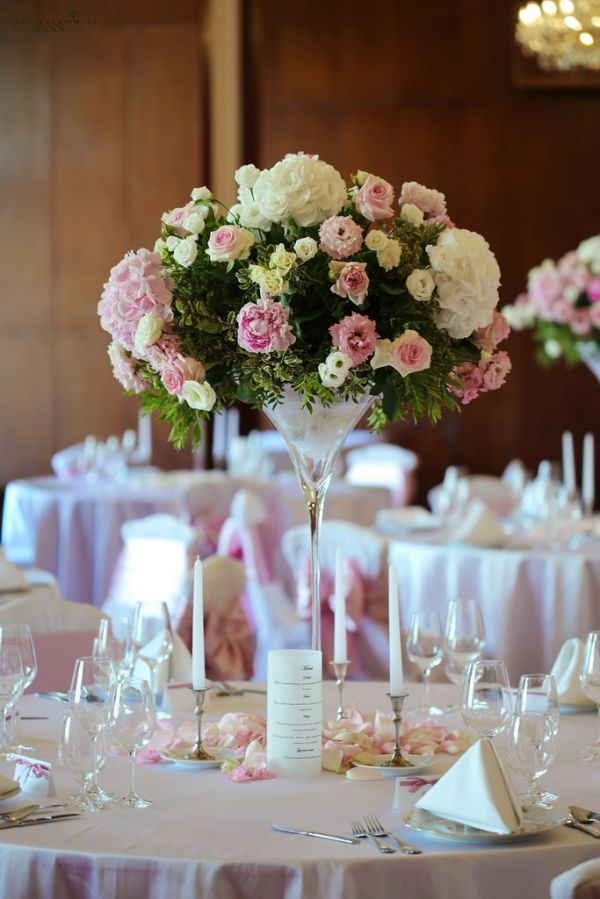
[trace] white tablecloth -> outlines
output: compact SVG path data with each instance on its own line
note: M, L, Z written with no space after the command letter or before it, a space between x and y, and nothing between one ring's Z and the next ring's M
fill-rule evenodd
M113 808L55 824L3 831L0 841L0 899L66 899L162 898L179 896L227 899L358 899L401 895L405 899L434 896L438 899L548 899L550 879L560 872L598 855L600 842L563 826L529 841L508 845L466 845L448 842L409 830L400 821L419 796L402 790L402 811L392 812L394 780L353 782L329 772L309 779L279 779L232 785L219 770L189 771L166 763L136 768L138 791L155 803L145 811ZM598 769L580 762L577 749L597 735L597 715L574 715L562 718L557 761L541 783L561 794L561 804L598 805ZM386 825L423 850L422 856L379 855L372 844L347 845L272 832L271 823L290 824L348 834L350 818L370 813L378 815ZM27 698L24 714L51 715L51 721L26 722L27 736L35 736L38 756L55 760L54 744L37 739L55 740L62 708L48 701ZM386 684L354 684L347 687L346 699L366 712L387 707ZM127 760L110 756L100 777L105 788L124 792L127 781ZM325 684L325 716L335 713L337 695L333 684ZM211 716L238 709L239 700L229 698L212 707ZM57 767L54 775L60 795L73 787L70 777ZM449 687L434 685L434 699L447 701L452 694ZM421 699L415 687L408 706ZM10 774L10 765L2 762L1 773ZM246 709L260 707L245 701Z
M453 598L477 598L481 603L486 634L485 656L505 659L513 682L521 673L549 671L563 642L571 637L585 638L589 630L600 629L600 549L591 548L586 552L494 549L488 549L405 539L390 541L389 560L397 567L403 623L407 625L411 610L439 610L443 622L448 601Z

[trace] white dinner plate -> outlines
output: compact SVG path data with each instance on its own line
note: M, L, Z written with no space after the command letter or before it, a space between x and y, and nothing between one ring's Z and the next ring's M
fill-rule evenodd
M375 771L381 772L384 777L391 778L416 775L422 773L432 766L435 759L431 756L420 757L416 756L407 756L408 760L414 763L407 767L389 767L383 764L383 763L391 758L391 754L384 756L374 756L375 764L370 764L353 762L354 767L369 769Z
M15 786L8 786L9 780L2 777L3 785L7 787L5 788L0 795L0 801L7 799L16 795L21 792L21 788L19 784L15 781L9 781Z
M198 769L216 768L221 765L222 759L210 759L202 760L179 758L166 752L165 753L161 753L160 758L166 761L174 764L180 767Z
M508 843L526 840L553 829L565 823L567 817L559 814L556 810L536 808L524 812L523 829L506 834L498 834L464 825L438 816L425 810L415 808L412 812L403 816L403 823L411 828L434 836L453 841L473 843Z

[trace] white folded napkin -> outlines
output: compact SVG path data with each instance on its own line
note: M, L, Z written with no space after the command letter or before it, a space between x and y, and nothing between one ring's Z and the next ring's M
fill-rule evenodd
M160 694L168 680L183 681L190 681L192 674L192 656L179 634L172 632L173 648L170 658L160 663L155 670L155 691ZM163 642L163 635L159 633L139 651L139 656L151 659L159 656ZM134 676L151 681L151 667L142 658L138 658L134 667Z
M583 659L584 645L580 639L576 638L566 640L561 648L550 673L554 676L556 684L559 702L571 705L590 705L591 701L582 690L580 685L579 674Z
M1 549L0 551L0 593L7 592L19 591L28 589L29 585L28 581L23 571L6 559Z
M493 833L508 834L522 827L522 810L515 788L491 740L484 738L475 743L416 804L417 808L424 809L441 817Z
M500 522L496 516L484 502L478 499L474 499L469 504L462 522L452 533L452 539L456 542L474 546L491 547L502 546L506 540L506 536Z
M413 531L433 529L439 525L439 519L426 509L419 506L406 506L381 509L376 513L376 524L380 530L399 531Z

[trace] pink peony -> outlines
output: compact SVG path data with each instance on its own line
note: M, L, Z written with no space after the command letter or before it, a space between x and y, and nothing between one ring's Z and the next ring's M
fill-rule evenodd
M191 200L183 207L179 207L175 208L169 212L164 213L162 217L163 222L178 233L184 235L188 233L186 229L183 227L183 223L189 214L190 215L195 209L195 203Z
M570 322L570 326L573 333L579 336L585 336L592 330L592 324L590 318L589 310L583 308L581 309L575 309Z
M211 261L224 262L239 259L245 259L249 256L250 248L254 242L254 237L250 231L233 225L223 225L211 233L206 251Z
M508 374L512 367L510 359L508 355L505 351L501 351L492 356L492 358L481 363L479 367L483 369L483 388L490 391L499 389L504 383Z
M454 368L452 372L452 377L460 383L459 387L450 386L448 390L460 400L462 404L467 404L477 397L483 386L483 372L475 363L465 362Z
M374 352L377 336L375 323L369 318L355 312L344 318L338 323L328 328L332 338L333 345L347 355L352 361L352 365L358 365L363 362Z
M258 303L247 303L240 310L237 316L238 328L238 344L247 351L264 353L287 350L296 340L288 321L288 311L281 303L273 301L271 297L263 293Z
M413 182L404 182L398 202L401 207L405 203L409 203L413 204L423 211L427 219L436 218L446 215L446 204L444 194L434 189L430 189L413 181Z
M321 225L319 230L320 242L320 248L332 258L337 260L344 259L359 251L363 241L362 230L358 224L349 216L334 216L325 220Z
M115 340L132 353L135 348L135 335L139 321L146 313L153 312L167 323L173 320L172 304L171 281L164 273L160 255L143 248L134 252L129 252L111 271L109 279L105 285L98 307L102 327L112 335Z
M331 287L331 291L341 297L349 299L357 305L362 305L368 292L369 284L369 278L366 272L366 263L347 263L338 270L336 283Z
M589 281L586 288L587 292L588 299L591 303L595 303L600 302L600 276L596 276Z
M473 337L478 346L484 351L493 352L498 344L502 341L507 338L510 333L510 327L505 317L495 309L491 323L487 327L476 330Z
M392 186L386 180L369 175L355 195L355 206L364 217L373 222L391 218L393 214L392 204L394 199Z

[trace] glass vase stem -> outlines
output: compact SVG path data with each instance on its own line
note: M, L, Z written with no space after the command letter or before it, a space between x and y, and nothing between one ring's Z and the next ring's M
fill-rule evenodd
M312 624L311 635L311 649L321 651L321 622L320 589L319 539L322 522L326 485L313 490L301 479L309 514L310 528L311 587L311 618Z

